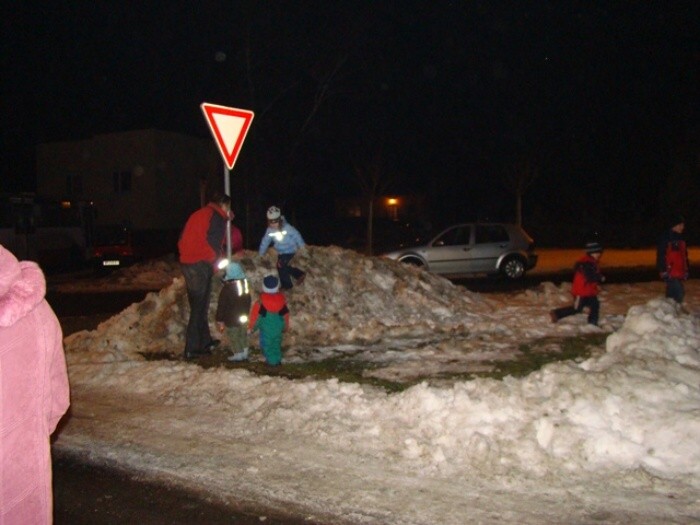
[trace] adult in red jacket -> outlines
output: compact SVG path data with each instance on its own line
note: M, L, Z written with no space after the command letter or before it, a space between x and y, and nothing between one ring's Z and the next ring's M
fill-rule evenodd
M550 319L555 323L562 318L579 313L585 308L589 308L588 324L598 325L600 305L598 297L599 289L599 283L606 281L599 268L599 260L604 249L598 242L589 242L586 246L586 254L575 263L571 294L575 297L573 305L555 309L550 312Z
M224 255L226 224L231 217L230 197L223 194L214 194L207 205L193 213L187 221L182 231L178 242L179 258L186 285L190 312L186 333L185 358L190 359L209 354L218 343L211 337L208 318L212 279L217 260Z

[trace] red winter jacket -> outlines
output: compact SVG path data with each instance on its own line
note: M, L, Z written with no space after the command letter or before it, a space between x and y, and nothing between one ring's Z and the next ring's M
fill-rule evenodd
M688 279L689 268L689 264L687 244L680 233L670 230L660 239L657 251L657 266L659 271L664 278L679 279L683 280Z
M231 225L231 248L232 254L236 254L244 250L243 243L243 239L241 231L239 228L232 224Z
M577 261L574 267L575 272L574 274L571 293L575 296L586 297L598 296L599 290L598 283L602 282L602 276L599 269L598 262L595 258L587 254Z
M288 330L289 326L289 312L284 294L279 292L271 293L262 292L259 297L259 300L254 303L251 310L248 323L248 329L253 330L262 309L272 313L278 313L283 316L285 324L285 330Z
M209 203L204 207L194 212L187 221L178 240L179 259L182 264L193 264L204 261L214 264L217 258L222 256L225 237L227 216L226 212L214 203Z

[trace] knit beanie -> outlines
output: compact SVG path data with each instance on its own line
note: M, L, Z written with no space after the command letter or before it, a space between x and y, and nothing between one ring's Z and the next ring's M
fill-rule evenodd
M241 266L241 265L234 261L231 261L226 268L225 279L223 279L227 281L232 280L239 280L247 278Z
M680 224L685 223L685 219L682 215L678 214L675 214L670 217L668 223L669 221L669 228L672 228Z
M273 275L266 275L263 280L263 292L268 293L275 293L279 291L279 279Z
M588 242L586 245L585 250L587 254L601 253L603 252L603 248L601 244L597 242Z

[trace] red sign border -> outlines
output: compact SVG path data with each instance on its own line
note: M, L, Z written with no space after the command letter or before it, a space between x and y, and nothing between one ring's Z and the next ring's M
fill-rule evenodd
M246 136L254 115L253 111L223 106L204 102L200 106L211 131L217 144L217 146L228 169L232 170ZM242 117L244 121L241 131L235 142L232 150L229 154L226 150L226 145L224 140L214 118L214 115L225 115L238 117Z

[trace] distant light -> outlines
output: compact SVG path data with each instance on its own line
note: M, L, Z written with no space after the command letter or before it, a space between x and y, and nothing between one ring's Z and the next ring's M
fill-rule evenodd
M394 198L389 198L387 202L388 202L388 205L393 206L398 204L398 199Z
M71 202L69 201L61 201L60 206L64 209L70 209L71 207Z

